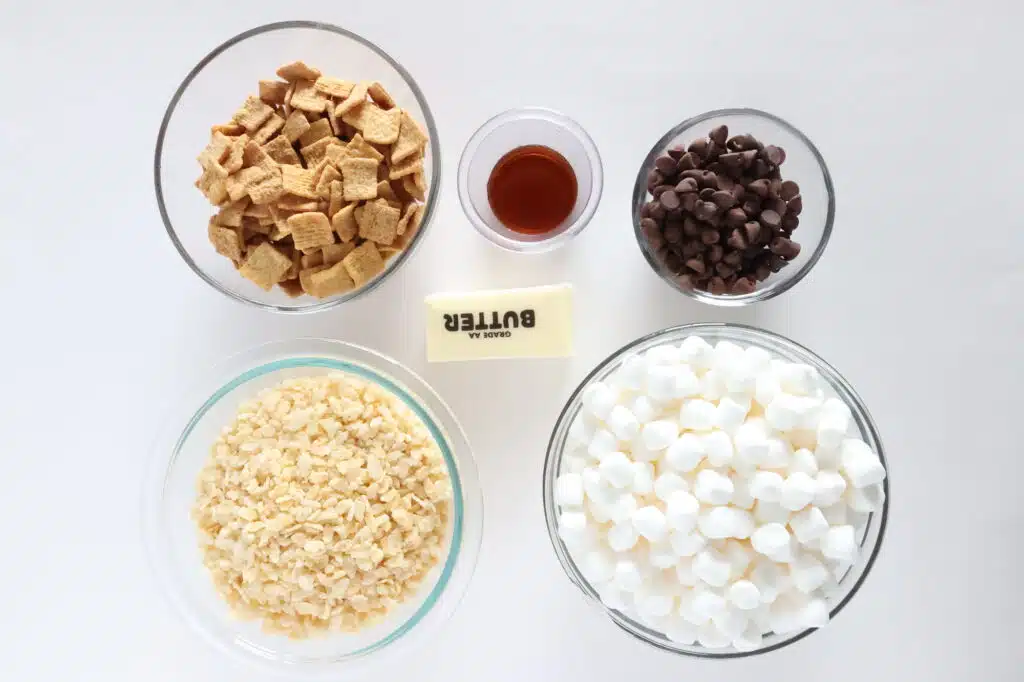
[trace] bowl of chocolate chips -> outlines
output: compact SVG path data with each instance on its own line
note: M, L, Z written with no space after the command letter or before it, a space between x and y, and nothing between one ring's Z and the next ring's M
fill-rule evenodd
M666 282L688 296L713 305L740 306L771 298L793 287L814 267L824 250L832 230L835 208L832 180L822 155L808 137L784 119L756 109L722 109L705 113L678 124L659 139L643 161L633 190L632 215L636 239L647 261Z

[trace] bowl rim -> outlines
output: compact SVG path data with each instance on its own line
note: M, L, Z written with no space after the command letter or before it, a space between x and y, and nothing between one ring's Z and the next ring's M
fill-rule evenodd
M262 24L242 32L217 45L192 68L172 95L159 126L154 153L154 184L158 210L166 232L178 253L193 272L217 291L231 299L260 309L287 314L301 314L318 312L330 309L368 293L375 289L403 265L419 245L434 216L442 178L442 160L437 127L433 114L419 85L408 71L392 56L370 40L337 25L314 20L289 20ZM427 129L431 155L431 180L419 229L405 249L395 256L384 271L367 284L352 291L321 301L299 304L274 304L262 302L224 287L202 269L193 259L178 237L166 207L161 177L164 142L169 124L182 97L195 78L216 58L235 45L255 36L280 30L313 29L336 34L355 41L374 52L398 72L412 92L423 113L423 122Z
M550 252L563 246L587 227L596 213L602 199L604 184L602 159L596 144L585 128L574 119L559 111L547 107L524 106L504 110L492 116L473 132L464 147L460 156L457 172L457 186L460 203L464 213L478 233L491 243L506 251L533 254ZM507 124L516 122L525 118L540 118L562 129L580 143L588 159L591 177L591 191L582 211L575 221L556 235L534 241L521 241L509 238L496 232L488 226L474 205L470 196L469 183L470 165L481 143L492 133Z
M801 281L815 266L823 254L833 231L835 215L835 190L831 174L823 156L808 136L795 126L781 117L756 108L746 107L735 107L711 110L693 116L674 126L656 142L642 163L635 183L630 207L635 239L644 257L652 269L661 279L683 295L706 304L724 307L740 307L771 299L784 293ZM821 237L814 251L806 262L790 276L741 296L722 296L681 286L665 273L654 254L650 252L640 229L640 209L647 195L646 178L655 158L662 153L669 143L685 130L720 116L737 116L741 115L764 119L778 125L803 143L817 163L823 179L827 201L827 209Z
M421 643L423 633L416 626L425 625L431 634L444 625L462 601L475 571L481 543L484 512L478 470L466 433L449 406L424 379L403 364L377 351L344 341L309 337L267 342L233 354L209 368L167 410L147 459L140 497L140 531L149 572L163 598L199 638L238 660L271 672L316 676L371 665L379 660L372 654L383 652L393 644L401 642L400 654ZM280 654L230 633L225 637L197 611L177 569L180 562L170 561L162 541L167 537L165 498L166 483L180 452L199 420L218 402L249 381L279 370L297 368L345 372L381 386L408 406L424 424L440 448L452 479L453 505L451 541L437 567L439 574L427 593L420 592L412 600L416 608L375 641L358 649L322 658Z
M638 347L668 336L736 331L741 335L764 339L815 360L845 393L852 403L851 411L863 418L865 430L886 471L883 487L885 497L881 512L870 514L865 539L869 533L874 517L878 517L877 537L868 555L863 558L863 570L840 600L830 607L829 622L836 617L861 589L875 564L883 545L889 520L891 472L876 424L863 400L839 371L809 348L781 334L746 324L709 322L675 325L642 336L624 345L604 358L583 378L567 400L556 421L547 445L542 474L542 503L550 543L565 574L581 591L586 598L601 608L617 627L639 640L657 649L677 655L714 660L750 657L776 651L801 640L820 629L812 628L781 636L780 641L749 651L727 650L681 650L644 634L643 630L654 631L618 613L603 604L590 582L583 577L557 532L557 506L554 502L555 463L564 453L556 451L559 432L580 401L583 390L610 365Z

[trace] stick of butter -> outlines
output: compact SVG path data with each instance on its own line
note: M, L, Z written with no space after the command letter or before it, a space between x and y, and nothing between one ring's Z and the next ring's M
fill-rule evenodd
M425 299L427 310L427 358L429 362L440 362L485 359L530 357L563 357L572 355L572 288L570 283L526 288L459 293L442 293L430 295Z

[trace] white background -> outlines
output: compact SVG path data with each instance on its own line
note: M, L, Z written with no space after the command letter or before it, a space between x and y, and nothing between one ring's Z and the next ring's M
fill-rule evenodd
M192 635L161 600L144 566L137 515L140 475L163 411L208 366L236 350L273 339L318 335L350 340L392 354L426 377L460 416L476 451L487 514L478 570L461 607L436 640L390 674L426 680L722 680L1020 680L1024 675L1022 454L1020 441L1024 267L1022 84L1024 5L1016 1L811 3L761 2L340 2L10 2L0 8L0 212L2 305L0 427L0 680L260 681ZM831 361L856 386L877 419L891 464L891 524L879 562L858 598L828 628L788 648L760 658L718 663L672 657L630 639L592 608L564 576L548 544L540 501L540 473L546 438L569 391L596 362L635 337L677 322L737 320L786 334ZM171 246L157 215L152 184L152 155L158 124L173 91L191 67L220 41L260 23L299 17L336 22L376 41L408 67L424 91L438 121L444 163L441 204L421 250L396 276L365 298L323 315L287 318L249 309L218 294L191 273ZM780 298L742 311L711 309L680 297L651 273L631 236L628 199L639 162L670 125L706 109L740 105L760 107L792 121L815 141L830 165L837 191L836 229L824 257L806 280ZM589 131L603 156L606 182L602 205L584 234L560 252L534 257L501 253L478 236L463 217L454 188L458 155L473 130L494 113L520 105L543 105L568 113ZM561 282L576 285L578 344L574 360L426 366L421 339L423 295L436 291Z

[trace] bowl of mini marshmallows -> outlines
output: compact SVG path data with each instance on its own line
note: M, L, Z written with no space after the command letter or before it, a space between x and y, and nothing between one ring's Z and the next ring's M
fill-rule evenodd
M692 324L663 330L631 343L600 364L571 396L554 429L545 461L543 493L546 520L554 549L569 578L623 629L656 647L684 655L723 658L765 653L793 643L827 624L858 592L878 555L889 514L887 467L877 430L863 402L839 373L811 351L783 337L746 326L727 324Z
M455 611L474 570L482 532L482 500L474 461L464 434L447 406L419 377L395 361L365 349L337 341L304 339L266 344L234 356L221 365L172 413L149 466L143 497L144 535L151 566L165 595L193 629L218 648L274 672L301 677L346 673L392 657L435 631Z

